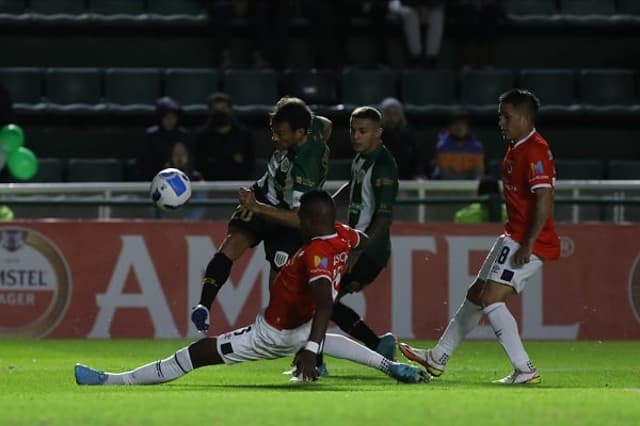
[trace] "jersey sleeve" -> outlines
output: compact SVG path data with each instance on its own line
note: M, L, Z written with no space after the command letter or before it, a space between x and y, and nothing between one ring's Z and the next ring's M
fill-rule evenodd
M332 273L331 269L333 264L333 259L328 250L323 249L323 244L311 244L305 251L304 258L305 268L308 272L308 282L311 283L319 279L324 278L328 279L330 282L332 279Z
M527 174L528 180L527 180L530 191L534 191L539 188L553 188L555 181L555 169L553 157L548 147L544 144L538 144L531 146L527 153Z
M371 177L371 181L375 198L375 214L391 216L395 205L398 188L398 171L397 166L392 159L386 159L382 161L376 161Z
M360 243L360 238L361 232L347 225L343 224L338 224L339 228L340 227L338 231L341 237L347 240L352 248L357 247Z

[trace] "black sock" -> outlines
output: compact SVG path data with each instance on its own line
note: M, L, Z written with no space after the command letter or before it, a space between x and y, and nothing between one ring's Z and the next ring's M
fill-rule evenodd
M200 304L210 309L211 306L218 292L228 278L231 268L233 262L228 257L222 253L216 253L207 266L203 283L201 295Z
M341 330L364 343L369 349L375 350L377 347L380 341L379 337L365 324L357 313L351 308L339 302L334 304L333 310L332 319Z

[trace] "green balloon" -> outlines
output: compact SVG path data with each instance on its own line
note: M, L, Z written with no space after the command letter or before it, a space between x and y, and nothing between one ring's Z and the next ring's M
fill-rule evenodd
M11 153L17 150L23 145L24 141L24 134L22 129L18 126L14 124L8 124L0 129L0 145L3 149L9 153Z
M19 147L17 150L9 154L7 162L9 171L17 180L27 180L33 177L36 173L38 169L38 160L32 151L25 147Z

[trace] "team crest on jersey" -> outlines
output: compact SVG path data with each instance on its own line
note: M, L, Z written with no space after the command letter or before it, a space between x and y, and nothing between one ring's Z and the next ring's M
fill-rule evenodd
M288 157L285 157L282 161L280 165L280 171L284 173L287 173L289 170L291 166L291 165L290 161Z
M276 251L274 255L273 262L275 266L279 268L283 267L286 263L289 257L288 253L287 253L283 251Z

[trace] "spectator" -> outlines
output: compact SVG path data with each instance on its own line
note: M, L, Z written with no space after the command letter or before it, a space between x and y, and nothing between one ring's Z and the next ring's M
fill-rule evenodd
M179 169L185 173L192 182L203 181L203 177L193 166L193 162L188 147L182 143L176 143L173 147L169 162L165 166ZM190 207L182 213L186 219L200 220L204 218L205 214L205 207ZM203 199L207 199L207 194L204 192L196 192L195 190L192 194L192 200Z
M169 97L159 98L156 104L156 112L157 124L147 128L142 152L138 156L137 161L139 176L142 180L151 180L159 170L161 170L169 160L174 146L179 143L189 146L189 136L187 130L180 125L182 114L182 110L180 105L176 101Z
M477 202L469 205L457 211L454 218L454 222L459 223L480 223L492 221L497 221L492 211L490 205L485 202ZM500 198L501 193L498 179L492 176L484 176L479 181L477 192L478 196L488 195ZM500 222L505 223L507 219L506 207L504 203L500 203Z
M194 160L195 168L201 172L205 180L209 181L222 180L245 180L251 176L255 163L255 158L253 137L249 130L235 118L232 108L232 100L229 95L222 93L213 93L207 100L209 115L208 122L194 132Z
M462 67L478 67L491 68L495 66L495 49L500 27L505 19L505 13L500 0L456 0L453 5L456 22L456 34L459 56L458 61Z
M380 107L382 114L382 125L383 131L382 138L386 147L389 149L395 158L399 171L399 178L403 180L409 179L413 179L419 174L418 169L419 159L415 134L409 126L403 109L403 105L395 98L390 97L383 100Z
M419 1L405 0L390 0L388 4L388 9L391 14L399 16L402 20L407 48L411 57L411 66L422 65L429 67L435 66L441 47L445 22L445 0L423 0ZM424 46L421 40L421 24L425 24L427 28L424 37Z
M463 111L459 111L454 114L448 127L439 133L435 153L435 166L433 174L433 179L479 179L484 173L484 149L482 143L471 133L470 120L467 112Z

